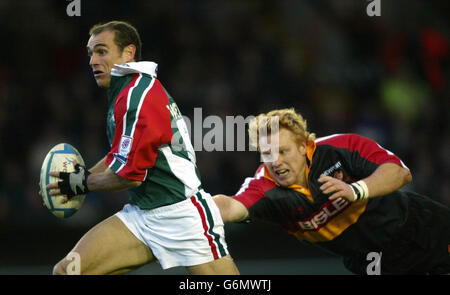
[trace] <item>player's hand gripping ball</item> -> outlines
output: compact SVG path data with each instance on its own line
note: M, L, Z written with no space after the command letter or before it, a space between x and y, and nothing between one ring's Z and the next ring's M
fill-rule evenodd
M68 218L78 211L84 202L85 196L88 191L85 180L87 176L87 172L84 167L84 161L77 149L66 143L62 143L55 146L48 152L42 165L40 176L40 185L41 193L45 206L56 216L60 218ZM50 196L50 189L45 188L49 184L59 182L60 190L63 195ZM60 172L60 178L51 176L49 172ZM67 202L62 201L69 198Z

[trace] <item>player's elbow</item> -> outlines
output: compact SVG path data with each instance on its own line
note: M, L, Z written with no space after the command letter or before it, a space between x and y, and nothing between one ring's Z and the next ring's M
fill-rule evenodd
M230 211L231 209L230 202L231 201L230 197L222 194L217 195L213 196L213 199L215 202L220 211L221 216L224 223L234 222L231 220L231 216Z
M383 164L379 171L380 173L381 179L391 183L393 187L392 188L394 191L406 185L412 181L412 176L410 171L408 168L392 163Z
M225 223L229 222L226 217L227 217L226 210L227 212L227 200L228 196L220 194L213 196L213 199L219 209L223 222Z
M412 182L412 175L409 169L403 168L401 174L402 174L403 184L404 185L408 184L408 183Z
M228 196L219 194L214 196L213 199L220 211L221 216L224 223L238 222L244 220L248 215L248 210L239 202Z
M137 187L141 185L143 183L140 181L131 181L127 184L129 184L130 188Z

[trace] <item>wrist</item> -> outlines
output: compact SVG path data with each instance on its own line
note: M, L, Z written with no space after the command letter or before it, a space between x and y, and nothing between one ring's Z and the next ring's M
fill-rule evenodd
M85 192L87 193L91 191L89 188L88 180L90 175L93 173L89 172L91 171L85 170L86 175L85 176L84 182L85 188Z
M367 184L362 180L360 180L351 184L350 185L352 189L354 194L354 198L353 201L368 199L369 197L369 192Z

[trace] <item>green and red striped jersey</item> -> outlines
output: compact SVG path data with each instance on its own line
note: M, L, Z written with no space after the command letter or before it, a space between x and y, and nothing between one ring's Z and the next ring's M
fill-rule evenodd
M200 177L195 160L195 154L190 141L187 127L175 102L156 77L157 64L150 62L138 62L116 66L111 73L111 84L108 93L107 134L111 148L106 158L106 165L118 175L126 179L144 182L140 186L129 190L130 194L130 203L136 205L142 209L150 209L172 204L186 199L197 193L201 185Z

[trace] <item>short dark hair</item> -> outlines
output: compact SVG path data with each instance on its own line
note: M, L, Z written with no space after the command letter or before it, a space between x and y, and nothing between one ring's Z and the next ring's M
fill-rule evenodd
M123 21L109 21L111 22L97 24L92 27L89 32L89 36L100 34L101 32L110 30L115 32L114 42L119 48L122 53L125 47L131 44L135 45L136 49L134 58L136 61L140 61L142 57L141 58L142 43L139 34L137 30L134 26L127 22Z

